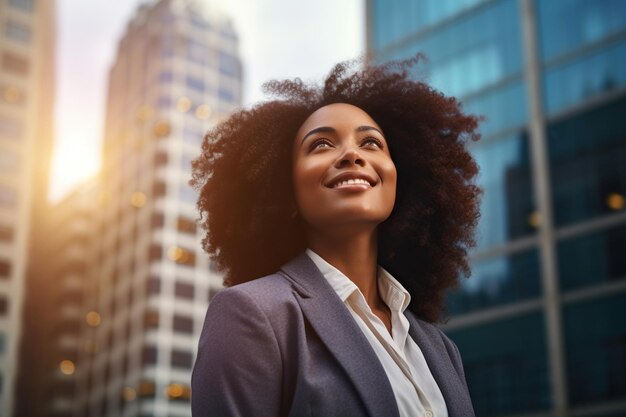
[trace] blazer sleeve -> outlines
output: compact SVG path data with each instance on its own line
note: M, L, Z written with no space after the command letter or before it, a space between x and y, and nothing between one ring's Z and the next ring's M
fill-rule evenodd
M274 417L280 414L282 368L281 356L275 335L268 318L249 295L234 287L220 291L210 303L199 342L198 353L192 375L192 393L191 404L193 417L224 416L247 417L245 416Z

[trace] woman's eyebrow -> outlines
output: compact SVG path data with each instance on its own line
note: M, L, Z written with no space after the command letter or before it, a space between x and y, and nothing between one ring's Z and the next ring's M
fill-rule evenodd
M336 133L336 129L328 126L323 126L311 130L302 139L301 143L303 143L307 137L316 133L322 132L327 133ZM376 131L384 137L384 134L378 129L372 126L362 125L355 129L356 132L360 132L372 130Z
M362 125L364 126L359 126L359 127L355 129L355 131L360 132L371 130L373 130L379 133L384 137L384 134L378 129L372 126Z
M311 130L304 136L301 142L302 144L306 138L313 134L321 132L330 133L336 133L336 129L327 126L323 126Z

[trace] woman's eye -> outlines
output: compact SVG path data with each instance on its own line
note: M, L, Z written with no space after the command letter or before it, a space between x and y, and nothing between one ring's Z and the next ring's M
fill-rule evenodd
M321 149L331 147L331 144L328 140L324 139L318 139L311 144L310 149L310 150Z
M382 149L384 146L381 140L378 139L374 137L367 137L369 138L365 138L362 142L362 145L371 146L375 146Z

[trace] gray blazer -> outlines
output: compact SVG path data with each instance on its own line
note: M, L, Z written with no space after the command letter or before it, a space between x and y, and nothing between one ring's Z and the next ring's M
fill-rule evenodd
M308 256L302 253L274 274L225 289L218 293L210 304L200 339L198 353L192 376L192 413L194 417L215 416L319 416L323 417L342 416L398 417L399 413L392 388L383 368L370 344L343 303ZM435 326L419 319L406 309L410 325L410 335L421 349L446 402L449 417L473 417L474 413L466 384L460 355L456 345Z

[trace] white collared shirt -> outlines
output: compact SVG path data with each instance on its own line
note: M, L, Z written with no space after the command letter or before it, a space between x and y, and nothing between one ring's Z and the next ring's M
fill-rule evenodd
M306 252L343 302L367 338L381 363L391 384L401 417L447 417L448 414L444 398L435 380L419 347L408 334L409 323L403 312L410 303L410 295L399 282L383 268L379 266L377 283L380 296L391 311L391 335L381 320L372 311L358 287L340 271L308 248Z

